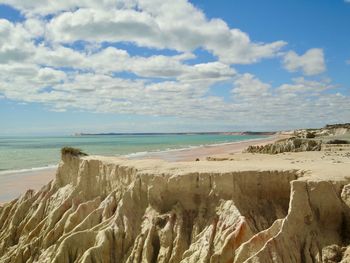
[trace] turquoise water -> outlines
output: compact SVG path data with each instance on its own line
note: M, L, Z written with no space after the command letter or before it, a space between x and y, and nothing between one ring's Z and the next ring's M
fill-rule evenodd
M78 148L89 154L106 155L126 155L136 153L141 153L156 151L163 151L173 149L179 149L194 146L223 143L263 138L265 136L227 135L168 135L119 135L97 136L74 136L52 137L0 137L0 173L10 170L19 170L52 166L58 163L60 158L60 148L66 146L70 146Z

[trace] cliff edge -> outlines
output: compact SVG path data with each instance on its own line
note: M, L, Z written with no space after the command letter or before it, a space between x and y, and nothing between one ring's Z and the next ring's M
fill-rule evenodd
M209 161L172 163L156 160L128 160L97 156L83 156L64 155L58 169L55 180L37 192L28 191L18 199L0 207L0 263L43 262L67 263L120 262L212 262L350 262L350 251L347 247L350 241L350 158L344 153L334 162L336 153L309 152L274 155L239 154L226 161Z

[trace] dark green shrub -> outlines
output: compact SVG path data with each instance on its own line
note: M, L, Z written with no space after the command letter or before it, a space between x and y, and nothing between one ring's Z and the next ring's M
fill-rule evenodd
M318 142L314 140L310 140L309 142L308 140L308 144L310 147L314 147L318 145Z
M294 138L293 143L295 147L295 148L299 148L301 146L302 142L302 140L300 139L295 139Z
M349 144L350 142L346 140L334 139L335 140L331 140L326 143L328 144Z
M80 150L81 149L70 147L63 147L61 150L61 154L62 156L67 155L75 156L76 157L82 156L86 156L88 155Z
M306 138L314 138L317 136L313 133L309 132L306 134Z

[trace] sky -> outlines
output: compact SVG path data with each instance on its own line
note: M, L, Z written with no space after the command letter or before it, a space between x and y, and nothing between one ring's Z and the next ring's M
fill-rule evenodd
M55 1L35 0L0 0L0 135L63 135L78 132L178 132L201 131L260 131L283 130L307 127L320 127L332 123L350 122L350 1L346 0L222 0L218 1L212 0L68 0Z

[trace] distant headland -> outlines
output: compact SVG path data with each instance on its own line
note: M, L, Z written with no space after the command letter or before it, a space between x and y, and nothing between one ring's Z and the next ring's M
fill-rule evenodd
M274 131L260 131L262 132L256 131L245 131L243 132L177 132L165 133L167 132L161 133L118 133L114 132L106 133L74 133L74 136L111 136L116 135L120 136L125 135L133 135L137 136L138 135L142 136L147 135L259 135L261 136L265 135L267 136L276 134L276 132Z

